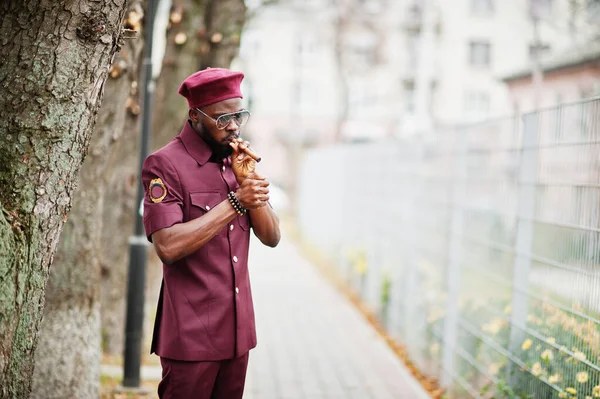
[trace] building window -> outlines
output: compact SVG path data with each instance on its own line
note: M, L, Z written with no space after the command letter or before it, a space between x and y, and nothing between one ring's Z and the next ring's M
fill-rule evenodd
M298 57L298 62L308 65L316 58L317 50L317 42L311 37L306 36L299 38L297 43L298 45L297 51Z
M530 0L529 3L531 16L535 18L546 18L551 16L552 12L553 4L552 5L553 0Z
M488 42L480 41L474 41L470 43L470 64L474 66L489 66L491 61L491 46Z
M465 97L465 112L467 116L472 117L484 117L488 115L490 110L490 97L488 93L479 91L467 91Z
M407 47L406 56L406 64L407 73L412 74L416 73L418 63L420 42L420 36L416 34L408 34L406 37L406 43Z
M345 53L346 61L349 68L354 71L362 71L367 69L378 62L378 40L372 32L362 31L363 32L358 32L346 38Z
M471 0L471 9L473 14L478 15L489 15L493 14L494 10L494 5L493 0Z
M415 90L414 83L410 82L405 82L404 85L404 95L405 111L410 114L413 114L415 111Z
M551 49L550 45L546 43L541 43L537 45L535 44L530 44L529 47L529 55L530 59L538 58L542 58L550 53Z

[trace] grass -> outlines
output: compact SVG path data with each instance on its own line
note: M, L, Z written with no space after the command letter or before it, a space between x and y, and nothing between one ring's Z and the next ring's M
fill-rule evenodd
M124 392L119 392L118 389L121 383L121 378L112 377L110 376L102 375L100 379L101 384L100 399L158 399L157 389L159 381L143 381L142 386L146 393Z

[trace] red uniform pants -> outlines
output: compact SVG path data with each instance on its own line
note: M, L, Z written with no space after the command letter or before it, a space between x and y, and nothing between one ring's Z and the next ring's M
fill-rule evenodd
M175 360L167 358L161 358L162 372L162 379L158 387L158 394L160 399L242 399L248 361L248 353L240 357L221 361L200 361L196 362Z

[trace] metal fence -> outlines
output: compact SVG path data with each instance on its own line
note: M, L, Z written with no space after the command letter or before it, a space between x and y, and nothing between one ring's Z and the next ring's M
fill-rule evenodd
M600 249L600 100L594 99L522 115L454 128L408 140L397 140L374 144L352 144L313 150L306 154L300 177L299 222L303 237L334 261L349 284L379 316L390 334L406 347L411 358L425 375L439 379L449 398L600 398Z

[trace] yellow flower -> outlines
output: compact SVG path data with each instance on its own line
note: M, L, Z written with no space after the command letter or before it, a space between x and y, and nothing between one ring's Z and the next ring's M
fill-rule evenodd
M482 331L489 333L492 335L496 335L502 328L505 324L506 326L506 321L503 320L498 318L494 319L488 323L483 325L482 327Z
M574 350L575 354L574 357L577 359L581 361L585 361L586 360L586 356L585 353L581 352L576 349Z
M585 399L592 399L592 397L590 396L586 396Z
M541 359L548 362L553 360L553 351L549 349L547 349L543 351L540 356Z
M554 374L548 378L548 380L551 384L555 384L559 382L560 380L560 376L558 374Z
M576 389L572 387L568 387L564 390L568 393L572 395L576 395L577 393Z
M531 339L527 339L523 342L522 346L522 350L527 350L531 347L533 343Z
M578 372L576 375L576 378L578 382L583 384L587 382L589 380L589 376L587 372L583 371L582 372Z
M537 377L538 376L542 373L542 368L540 363L538 362L537 362L532 366L532 370L531 371L533 375Z
M362 257L355 262L354 268L355 266L355 271L360 275L364 275L367 271L367 264L366 259L365 259Z
M592 390L592 393L594 397L600 397L600 385L595 386Z
M554 344L556 341L554 337L548 337L547 340L548 343Z
M493 363L489 365L488 370L489 374L493 376L497 375L500 369L500 365L496 364L497 363Z
M560 392L558 396L560 397L558 398L567 398L568 396L566 393L562 392Z

